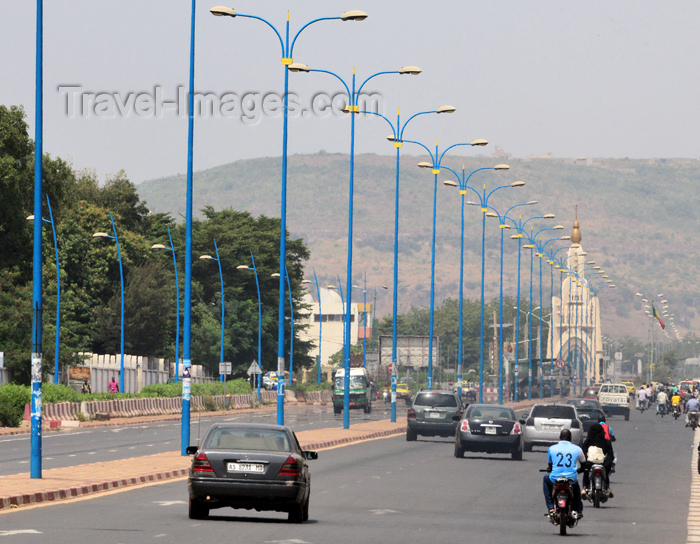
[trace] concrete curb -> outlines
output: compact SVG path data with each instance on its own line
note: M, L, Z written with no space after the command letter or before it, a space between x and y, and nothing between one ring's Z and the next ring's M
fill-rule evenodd
M0 511L9 508L15 508L28 505L70 499L114 489L160 481L185 476L189 473L189 469L179 469L170 471L123 479L106 481L87 485L71 487L63 489L4 497L0 498Z

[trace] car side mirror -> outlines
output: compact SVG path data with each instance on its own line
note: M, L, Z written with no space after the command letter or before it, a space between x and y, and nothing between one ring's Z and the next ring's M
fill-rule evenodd
M303 451L303 457L307 460L314 460L318 459L318 452L314 451Z
M519 422L522 425L526 425L526 420L524 419L520 419Z
M186 449L186 454L188 455L192 455L196 454L198 450L198 446L187 446Z

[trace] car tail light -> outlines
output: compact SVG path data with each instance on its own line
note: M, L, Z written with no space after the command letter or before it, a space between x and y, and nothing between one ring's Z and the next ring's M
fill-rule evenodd
M464 432L470 432L470 429L469 424L467 419L463 419L461 425L461 431Z
M521 434L521 430L520 425L518 422L516 422L513 427L511 433L512 434L516 435Z
M415 419L416 417L416 413L414 409L410 407L407 413L407 418L410 419Z
M280 476L299 476L300 472L300 466L298 462L294 457L290 455L280 470L279 473Z
M192 468L193 472L199 472L214 473L213 469L205 453L201 452L195 457Z

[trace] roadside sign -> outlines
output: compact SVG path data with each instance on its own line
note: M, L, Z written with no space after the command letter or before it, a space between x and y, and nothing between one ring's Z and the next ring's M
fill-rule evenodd
M618 352L615 353L614 357L616 361L621 361L622 359L622 353L618 351Z
M255 374L259 374L261 373L261 369L256 360L253 360L253 361L247 371L248 376L249 375Z
M219 364L219 374L222 374L227 375L231 374L232 368L232 363L230 362L222 362L220 363Z
M566 365L566 361L565 360L560 358L561 359L557 359L555 364L558 369L564 369Z

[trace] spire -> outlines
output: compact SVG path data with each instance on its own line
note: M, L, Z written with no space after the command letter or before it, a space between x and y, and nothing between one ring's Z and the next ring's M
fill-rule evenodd
M577 206L576 204L575 219L571 236L571 242L574 244L580 244L582 237L580 231L580 226L577 215Z

